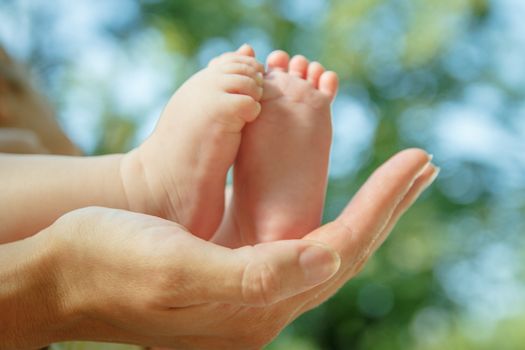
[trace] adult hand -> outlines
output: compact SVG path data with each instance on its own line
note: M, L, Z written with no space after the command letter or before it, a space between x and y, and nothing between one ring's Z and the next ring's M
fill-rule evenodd
M340 259L332 250L320 243L304 240L272 242L233 250L199 239L175 223L155 217L120 210L100 208L85 208L66 214L44 231L28 239L0 246L0 310L0 349L26 349L66 340L111 341L144 345L156 345L180 348L244 348L262 344L262 337L252 333L258 326L259 316L265 315L265 307L309 289L331 277L338 269Z
M1 348L23 348L68 339L110 341L190 349L257 349L268 343L288 324L301 314L322 302L360 270L366 260L380 244L403 212L432 180L436 173L426 154L420 151L406 151L396 156L380 168L363 187L339 218L306 236L305 240L279 241L231 250L196 238L177 225L161 219L117 210L101 209L80 210L66 215L44 232L29 239L11 244L31 244L37 248L52 247L38 254L25 252L23 258L43 254L48 257L45 262L34 258L40 271L34 282L24 284L22 290L13 287L8 274L0 288L0 305L8 322L0 325L3 333L0 339L12 339ZM0 258L8 259L0 265L22 265L3 251ZM318 245L307 239L314 239L333 246L341 256L341 266L337 255L324 245ZM302 269L308 261L319 269ZM30 307L31 314L20 312L20 307ZM308 253L311 249L319 254L317 259ZM42 314L48 317L42 321L34 316ZM14 304L6 295L19 300ZM34 334L39 334L38 342L34 342ZM12 334L20 336L14 343ZM310 288L328 278L327 282ZM331 278L334 268L339 269Z
M304 313L321 304L336 293L343 285L360 272L369 258L380 246L402 215L415 201L423 191L433 182L440 170L430 163L431 158L423 150L411 149L397 154L378 169L356 195L340 216L335 220L306 235L304 239L317 240L330 246L340 254L342 263L337 273L327 281L308 291L275 303L268 303L262 308L241 308L235 313L241 327L233 329L221 329L225 342L220 342L213 338L198 344L205 349L227 348L236 349L257 349L269 343L287 325ZM229 237L221 235L234 245L242 240L242 232L232 231ZM188 348L197 348L195 344L188 344ZM269 237L275 237L274 232L268 232Z
M420 150L412 149L400 152L376 170L337 219L308 234L303 238L320 241L332 247L341 257L341 268L330 280L296 298L303 302L293 311L294 318L323 303L348 281L362 270L368 260L383 243L402 216L418 198L424 190L430 186L436 178L440 169L431 163L431 156Z

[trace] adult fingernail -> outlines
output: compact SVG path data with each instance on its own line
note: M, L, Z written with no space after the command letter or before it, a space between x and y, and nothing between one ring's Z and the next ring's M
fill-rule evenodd
M436 179L438 176L441 170L441 168L436 166L437 165L431 164L430 165L434 170L432 174L432 175L427 182L426 187L430 186Z
M339 255L333 251L318 244L313 244L305 249L300 255L299 262L305 277L305 283L309 286L314 286L327 280L337 272L341 263Z
M431 154L427 154L427 161L421 168L415 176L414 178L414 182L417 179L430 168L435 168L435 167L432 163L433 155Z

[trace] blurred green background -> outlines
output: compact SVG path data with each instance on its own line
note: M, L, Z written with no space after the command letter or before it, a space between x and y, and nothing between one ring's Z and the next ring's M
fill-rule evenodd
M398 225L393 234L361 274L323 306L303 316L284 331L268 349L525 349L525 248L525 2L521 0L219 0L212 1L168 0L134 1L0 0L0 40L14 56L31 66L55 106L66 132L89 154L125 151L142 140L152 129L165 102L178 85L217 54L251 42L261 60L276 47L317 60L340 75L343 87L333 107L335 131L325 220L333 219L373 169L398 150L415 146L427 149L442 168L440 178Z

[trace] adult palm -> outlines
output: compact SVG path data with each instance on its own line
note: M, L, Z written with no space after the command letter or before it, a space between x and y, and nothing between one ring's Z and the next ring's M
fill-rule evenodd
M171 335L167 338L157 337L157 345L171 346L161 342L171 339L179 347L195 349L259 349L276 337L282 329L302 314L324 302L328 298L336 293L338 289L359 272L367 260L385 239L398 220L436 176L438 170L430 162L430 157L422 150L412 149L398 153L378 169L362 187L339 217L333 221L310 232L303 237L305 243L312 240L322 242L335 250L341 258L341 264L336 274L323 283L303 292L290 294L285 288L290 288L289 271L270 264L263 274L259 274L258 289L255 293L258 297L247 299L243 298L244 293L226 302L215 302L211 301L173 310L173 317L179 321L178 332L183 328L185 334ZM233 245L241 245L243 234L233 227L230 232L214 238L218 242L223 239ZM254 249L270 244L268 247L275 243L254 242ZM268 237L276 238L275 232L269 232ZM234 252L245 248L233 249ZM265 236L259 237L264 242ZM282 240L289 238L283 235Z
M338 253L341 259L341 264L337 273L327 281L310 290L287 299L278 301L273 298L283 294L279 291L278 277L268 273L268 280L261 284L269 288L264 291L266 307L254 309L247 308L236 312L237 317L245 317L249 320L258 319L258 329L256 333L248 326L244 330L253 335L257 335L256 339L261 344L267 343L276 336L281 329L302 314L324 302L361 270L369 258L383 242L404 213L433 181L439 171L431 162L431 157L424 151L417 149L410 149L398 153L376 170L354 197L338 218L304 235L303 239L319 241L328 245ZM239 246L243 244L243 234L233 225L227 230L223 230L213 239L215 243ZM269 232L266 234L273 239L283 240L290 239L285 233ZM266 237L262 235L256 244L266 241ZM278 270L272 273L279 274Z
M432 180L436 173L425 152L418 150L407 150L395 156L376 171L337 219L307 234L301 240L280 240L231 249L198 238L179 225L160 218L120 210L101 208L80 209L67 214L37 235L2 246L1 263L6 284L0 291L6 298L0 298L2 310L6 311L0 319L3 349L33 348L53 342L73 339L109 341L190 349L257 349L268 343L287 325L300 315L321 303L357 273L385 238L401 215ZM318 259L303 256L313 248ZM238 238L240 233L232 230L230 239ZM323 269L320 274L316 270L320 265Z

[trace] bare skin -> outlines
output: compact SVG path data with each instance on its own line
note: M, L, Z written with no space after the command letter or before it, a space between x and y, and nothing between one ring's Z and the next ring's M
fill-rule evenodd
M2 283L0 302L6 311L1 317L3 346L16 349L33 348L50 342L77 339L119 342L190 348L259 348L273 339L281 329L301 314L314 307L335 293L344 283L361 269L367 259L380 244L398 219L436 175L436 169L430 164L424 152L413 150L400 154L380 169L362 189L339 219L307 235L305 241L266 243L233 251L198 240L185 229L172 223L155 218L105 209L83 210L68 214L41 234L13 245L3 246ZM7 225L13 217L29 223L42 214L48 218L71 209L71 199L83 198L82 206L108 203L115 207L124 207L122 188L117 185L119 156L92 158L31 157L1 156L5 171L0 176L9 191L3 193L4 203L9 203L9 209L0 210L1 221ZM311 272L298 265L298 258L306 246L318 245L308 239L321 241L326 269L319 263L312 264L325 271L315 281L310 278ZM332 278L311 290L307 290L333 273L329 266L339 265L336 256L340 256L343 264ZM24 208L23 213L31 213L32 220L22 220L18 208ZM256 237L263 242L266 237L279 238L271 231ZM225 288L224 281L231 276L231 288ZM219 275L222 283L209 283ZM254 282L249 282L240 276L249 276ZM107 277L119 282L108 284ZM197 319L206 319L205 323L193 322ZM241 237L235 231L230 237ZM63 206L56 206L58 197ZM208 264L209 257L216 263ZM85 293L96 288L96 293ZM241 242L231 242L238 247ZM298 206L303 203L289 203Z
M7 349L29 349L55 342L74 339L97 341L108 341L189 349L259 349L268 343L287 325L303 313L323 302L360 271L367 260L386 238L391 229L424 189L431 184L437 173L427 154L420 150L407 150L396 155L377 170L364 185L337 219L307 234L303 239L264 243L249 247L229 249L199 239L177 224L154 217L106 208L86 208L67 214L44 231L28 239L0 246L0 310L0 347ZM311 247L320 250L318 256L326 265L307 259L314 266L327 266L317 281L313 281L302 254Z
M275 51L267 58L268 72L265 77L264 94L261 100L262 110L257 120L246 126L234 169L234 186L232 204L229 209L223 229L214 240L228 246L236 246L278 239L291 239L303 237L306 233L318 227L321 220L327 181L328 164L332 133L330 105L336 95L338 84L337 74L330 72L325 72L324 67L316 62L309 63L303 56L295 56L291 61L284 51ZM232 237L232 232L237 232L238 237Z
M156 130L148 140L136 150L123 157L113 156L115 162L121 162L120 171L123 187L114 186L112 199L100 201L90 194L99 192L90 190L89 200L79 200L79 204L65 205L61 208L73 209L86 205L107 205L155 215L176 221L191 229L200 237L207 238L214 234L223 214L225 174L234 160L241 140L241 129L245 138L235 168L236 188L233 205L227 218L251 217L250 222L235 222L235 228L242 224L243 244L274 239L260 232L273 232L274 237L297 238L319 225L323 205L331 131L329 105L337 90L337 77L317 63L310 64L301 56L294 57L288 66L288 55L281 51L274 52L268 59L269 73L266 78L261 121L252 123L243 129L244 125L257 117L261 95L259 76L263 68L254 58L253 50L248 46L244 46L235 53L226 54L211 62L209 67L196 75L180 88L167 105ZM87 171L75 161L75 167L84 173L106 174L104 183L108 183L117 168L105 159L99 172L91 161ZM46 153L34 137L33 149L23 148L24 153ZM32 227L18 232L28 232L43 228L38 220L32 220ZM61 171L51 164L54 173L58 175ZM71 169L64 169L64 175L71 175ZM67 163L63 160L59 160L60 166ZM205 219L199 213L207 213ZM195 95L201 97L194 102Z
M324 203L330 147L332 136L330 105L336 95L338 84L337 75L333 72L325 72L324 67L316 62L309 63L303 56L296 56L290 61L288 54L282 51L274 51L267 59L268 71L265 76L263 96L260 101L262 108L260 115L255 121L245 126L239 151L235 161L233 195L229 200L231 204L226 214L226 219L213 241L218 244L234 248L276 240L301 238L307 233L319 227ZM255 52L246 46L240 53L254 58Z
M0 155L0 160L6 170L0 174L9 193L17 193L12 202L0 201L0 217L2 224L0 239L6 242L26 237L46 227L64 213L82 207L96 205L135 211L157 216L174 221L186 227L199 237L210 238L215 232L222 218L224 209L224 190L227 172L236 157L244 125L259 116L260 106L258 101L262 95L262 74L264 67L253 58L237 52L223 55L212 61L208 67L192 77L174 94L162 114L157 128L147 140L136 149L125 155L112 155L100 157L18 156ZM47 203L44 208L39 201L33 201L27 183L40 183L38 195ZM33 213L32 220L24 220L24 212L15 208L24 208Z
M251 50L248 46L242 46L239 52L227 53L213 60L208 67L191 77L171 98L162 114L157 128L145 143L136 150L125 156L122 163L122 173L124 186L133 210L152 214L175 221L191 229L193 233L208 240L217 229L223 216L224 206L224 189L228 170L234 162L241 140L241 133L246 123L251 122L258 116L261 108L259 102L263 92L262 86L264 67L252 57L243 55L242 51ZM207 213L205 219L201 216L203 212ZM145 201L148 197L155 199Z

